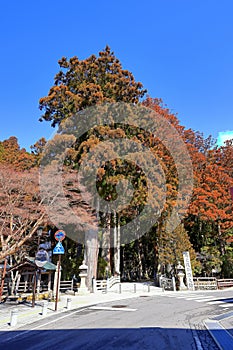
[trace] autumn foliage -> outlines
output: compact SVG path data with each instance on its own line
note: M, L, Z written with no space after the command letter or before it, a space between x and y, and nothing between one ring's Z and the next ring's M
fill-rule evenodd
M189 250L195 274L211 275L213 270L224 276L233 276L233 217L232 212L233 204L229 190L233 185L233 141L226 142L224 146L218 147L212 137L205 138L200 132L196 132L181 125L176 115L170 112L160 99L148 97L141 101L146 92L141 83L135 81L132 73L123 69L120 62L108 46L97 56L93 55L83 60L73 57L69 59L63 57L59 62L60 70L57 74L47 96L40 98L39 107L43 113L41 119L59 127L59 142L66 142L62 129L63 122L89 107L105 103L124 102L142 106L160 115L175 129L187 148L191 161L194 181L190 204L184 215L178 201L179 183L177 173L177 165L170 151L159 138L144 130L130 125L96 125L84 135L75 141L66 154L64 170L64 192L72 210L77 216L85 218L87 222L95 228L98 222L100 245L95 244L95 252L89 255L89 264L97 265L97 258L99 253L99 267L104 262L112 273L119 271L120 247L118 243L117 250L111 248L112 242L120 237L121 227L139 214L148 200L148 180L144 171L134 164L118 158L113 147L105 148L102 152L110 152L112 156L110 161L100 163L96 180L97 193L109 203L117 198L116 186L125 179L131 181L134 194L129 206L120 212L107 214L97 210L94 214L87 202L81 199L77 186L75 175L80 168L85 157L103 141L127 139L149 149L158 160L165 177L166 202L158 216L158 220L143 237L137 236L137 229L135 225L134 241L121 247L121 274L130 278L132 270L137 279L156 273L165 273L181 259L183 250ZM32 148L31 153L19 147L16 137L12 137L0 143L0 181L1 258L7 245L15 251L26 242L28 232L34 234L37 225L46 220L43 201L39 194L37 172L46 142L42 137ZM175 205L179 208L178 215L182 215L182 222L173 232L169 232L164 223L168 220ZM158 203L162 194L157 185L159 176L152 185L153 190L158 194L154 202L154 208L159 208ZM60 210L62 224L74 226L73 222L65 222L69 217ZM146 159L142 159L144 167L150 170L153 165ZM181 150L179 156L180 166L184 159ZM76 240L81 229L78 225ZM87 187L89 180L87 176L85 180ZM96 276L92 266L92 276ZM51 197L60 196L58 192ZM167 138L174 136L166 134Z

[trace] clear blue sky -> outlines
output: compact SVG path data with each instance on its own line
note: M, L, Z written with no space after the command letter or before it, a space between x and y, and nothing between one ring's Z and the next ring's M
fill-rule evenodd
M20 146L28 148L44 135L48 139L53 131L48 122L38 122L41 113L38 108L38 100L47 94L55 75L59 69L57 62L62 56L71 57L75 55L82 59L92 54L96 54L108 44L122 63L124 68L130 70L138 81L141 81L151 96L162 98L171 110L177 113L182 125L203 132L205 136L211 134L216 138L219 132L233 129L233 6L232 0L154 0L142 1L120 0L116 1L42 0L38 1L26 0L1 2L0 27L1 34L0 55L1 98L0 111L1 120L0 141L13 135L18 137Z

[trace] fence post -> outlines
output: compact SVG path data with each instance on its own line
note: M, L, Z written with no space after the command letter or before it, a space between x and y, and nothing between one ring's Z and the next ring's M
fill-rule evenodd
M67 298L67 310L70 310L71 308L71 303L72 299L71 298Z
M15 309L11 311L10 326L15 326L17 325L18 313L18 309Z
M92 283L92 287L93 293L96 293L97 288L96 287L96 280L93 276Z
M173 291L176 291L176 283L175 278L173 275L172 280Z
M48 301L44 301L42 305L42 316L46 316L47 314Z
M122 291L121 288L121 284L119 284L119 293L120 295Z

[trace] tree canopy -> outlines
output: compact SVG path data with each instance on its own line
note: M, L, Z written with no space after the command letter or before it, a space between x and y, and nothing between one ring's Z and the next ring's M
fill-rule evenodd
M104 50L100 52L98 57L92 54L89 58L82 60L75 56L69 59L64 57L58 61L61 70L56 75L54 79L54 84L50 89L48 96L41 98L39 102L39 107L44 113L40 119L41 120L51 121L52 126L58 125L65 119L77 112L90 106L107 102L125 102L138 103L146 92L141 83L135 81L133 74L127 70L124 70L120 62L111 50L108 45Z
M191 130L180 124L177 116L170 112L160 99L148 97L142 101L146 91L141 83L136 81L132 73L125 69L108 46L96 56L92 55L86 59L81 60L75 56L69 59L64 57L58 61L60 70L56 75L47 96L40 98L39 107L43 114L40 119L59 127L57 137L47 143L43 137L31 147L31 154L20 148L17 138L13 136L6 140L0 142L0 206L1 232L6 229L11 238L2 234L1 251L9 242L15 252L26 240L28 232L35 232L33 225L44 220L44 209L42 205L38 210L38 204L41 200L36 176L41 160L47 152L54 165L57 161L54 149L66 148L68 137L63 131L64 125L69 125L73 130L84 124L84 110L94 106L108 106L120 102L130 104L131 108L136 106L153 111L166 120L177 132L177 138L181 138L190 156L193 175L193 190L190 204L179 226L171 232L166 229L165 223L171 215L173 208L177 206L179 210L177 214L183 215L178 196L179 188L178 172L177 167L185 165L182 150L178 151L179 165L173 158L172 152L158 137L163 136L174 140L174 150L178 141L166 130L162 130L160 135L156 136L142 127L135 127L133 122L136 115L131 112L128 124L120 123L93 123L92 127L73 142L66 151L66 156L63 166L64 194L69 203L68 209L60 208L60 223L69 225L74 233L71 238L75 241L74 246L69 240L69 250L74 258L80 226L73 221L69 222L69 209L80 218L85 218L87 222L95 228L98 220L98 231L88 240L92 243L85 257L90 269L89 283L96 272L97 264L103 271L106 266L112 273L120 271L119 260L123 276L130 276L132 272L138 278L166 271L168 265L174 265L181 259L183 250L189 250L193 267L196 273L211 275L213 268L221 272L223 276L233 276L233 251L233 229L232 202L229 190L233 185L233 142L228 140L223 147L217 147L212 137L205 138L200 132ZM118 197L117 187L120 183L126 198L130 189L126 185L127 181L131 183L133 198L127 207L120 211L106 212L98 210L99 203L95 202L96 209L95 216L88 200L95 197L91 190L86 198L81 198L76 175L90 153L89 162L84 164L85 181L84 185L88 188L91 179L88 172L91 167L98 167L95 190L106 202L106 208ZM148 193L149 186L156 195L153 199L153 207L158 213L158 219L142 237L139 234L139 227L136 223L133 229L133 241L120 247L122 227L139 215L151 197ZM136 154L134 163L118 157L116 144L122 140L126 140L132 143ZM143 147L148 149L157 160L163 174L158 173L150 179L146 178L148 173L153 173L153 162L139 154ZM166 201L160 213L159 206L163 193L157 184L164 178ZM22 235L16 241L12 229L12 221ZM105 144L97 158L93 152L101 143ZM49 201L60 194L51 190ZM51 175L47 190L56 179ZM77 125L71 125L74 114L77 118ZM16 181L18 177L24 182L25 186ZM104 157L107 153L111 156L106 162ZM122 151L128 149L122 141ZM26 185L25 178L29 181L30 186ZM32 219L28 222L28 213Z

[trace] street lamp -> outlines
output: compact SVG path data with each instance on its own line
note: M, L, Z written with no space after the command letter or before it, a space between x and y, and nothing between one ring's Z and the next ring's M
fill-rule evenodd
M32 307L36 306L35 305L36 286L37 284L37 268L42 268L46 263L49 259L47 251L43 249L40 249L40 241L43 231L43 230L40 226L37 231L38 239L38 250L35 256L35 260L34 262L36 266L35 265L34 279L33 288L32 303Z

